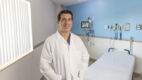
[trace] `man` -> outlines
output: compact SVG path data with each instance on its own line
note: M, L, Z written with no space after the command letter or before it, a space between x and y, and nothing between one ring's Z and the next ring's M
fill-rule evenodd
M71 11L67 10L64 10L60 12L58 16L58 29L56 33L52 35L46 40L44 45L43 48L41 56L40 65L40 70L41 72L47 80L84 80L85 75L87 71L88 65L89 56L86 48L80 38L74 34L70 32L72 27L72 25L73 15Z

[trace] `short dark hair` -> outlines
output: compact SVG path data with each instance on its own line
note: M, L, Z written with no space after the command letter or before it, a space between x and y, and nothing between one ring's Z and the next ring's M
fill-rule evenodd
M58 21L60 21L62 13L63 14L71 14L72 19L73 21L73 15L71 11L69 10L64 10L60 11L60 13L58 15Z

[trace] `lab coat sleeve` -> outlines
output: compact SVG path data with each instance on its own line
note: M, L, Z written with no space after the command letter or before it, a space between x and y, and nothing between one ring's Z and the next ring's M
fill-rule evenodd
M80 80L84 80L85 77L88 70L88 68L89 56L88 52L84 44L83 43L82 41L82 65L80 69L79 76Z
M45 42L42 50L40 61L40 71L44 76L47 80L62 80L62 79L61 75L57 75L53 69L51 65L52 65L52 61L51 48L49 43L47 42Z

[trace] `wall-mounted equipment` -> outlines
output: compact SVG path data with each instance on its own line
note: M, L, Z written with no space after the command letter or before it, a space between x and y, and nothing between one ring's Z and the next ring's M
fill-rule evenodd
M111 26L109 25L104 25L104 29L111 29Z
M93 25L93 20L95 19L93 15L92 19L91 17L88 17L89 26L89 30L90 34L94 35L92 34L94 34Z
M112 25L104 25L105 30L106 29L110 29L114 31L114 37L112 38L117 39L123 40L122 39L122 30L125 30L124 26L125 28L124 24L114 24ZM128 30L129 24L125 24L127 28L126 30Z
M93 25L94 15L91 19L91 17L88 17L88 21L81 21L81 28L84 28L85 33L85 37L86 35L88 42L89 40L89 36L93 36L94 34Z
M113 24L111 29L114 30L118 30L119 29L119 25L117 24Z
M122 24L120 24L119 27L120 32L120 36L119 39L122 40Z
M89 21L81 21L81 28L89 28Z
M110 29L109 25L104 25L104 29Z
M138 24L140 25L136 25L136 30L142 30L142 24Z
M130 23L125 23L124 25L124 29L125 31L129 31L130 29Z
M117 24L113 24L112 27L114 31L114 35L115 33L114 39L118 39L118 33L119 25Z
M104 29L108 29L108 25L104 25Z

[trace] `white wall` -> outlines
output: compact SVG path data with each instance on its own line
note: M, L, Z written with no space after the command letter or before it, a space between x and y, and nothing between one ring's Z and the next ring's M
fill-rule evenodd
M32 10L33 15L32 13L32 19L33 25L32 25L34 28L33 32L34 36L33 34L34 41L34 45L35 45L40 42L46 39L47 37L48 36L52 34L56 29L56 12L57 14L56 10L56 6L50 1L52 0L31 0Z
M49 0L29 0L31 1L32 15L32 21L33 35L33 39L34 45L35 45L42 41L46 39L46 37L50 35L55 32L56 32L56 5L55 5ZM34 50L31 54L25 57L11 66L4 70L0 72L0 80L40 80L41 76L42 76L39 70L39 65L40 55L42 47L43 46L40 46Z
M129 41L119 40L115 40L104 38L91 37L89 42L87 42L87 40L82 36L80 36L85 43L87 47L90 54L90 57L94 59L98 59L100 57L105 53L108 52L108 48L113 47L117 49L114 51L123 51L123 49L129 49L130 51L130 43ZM134 55L136 59L135 70L136 73L138 73L142 74L142 67L141 69L142 65L142 42L133 42L133 46L132 55Z

